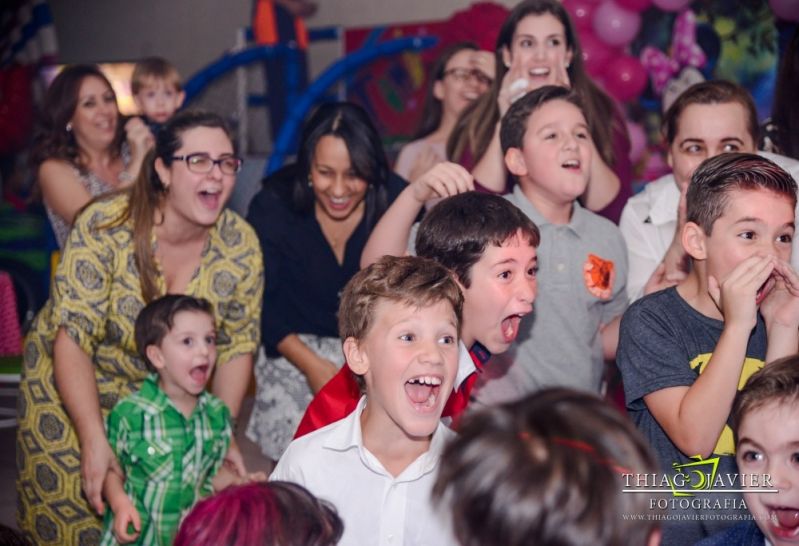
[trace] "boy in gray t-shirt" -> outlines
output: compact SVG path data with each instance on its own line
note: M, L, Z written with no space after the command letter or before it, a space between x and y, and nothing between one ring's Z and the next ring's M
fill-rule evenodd
M735 477L734 444L727 422L735 394L748 377L767 362L799 350L799 278L790 264L797 187L791 176L771 162L753 154L721 154L702 163L693 176L687 195L687 221L682 233L682 243L693 264L687 278L675 287L644 297L631 306L622 319L617 361L623 377L627 406L631 416L657 452L662 471L672 479L678 474L690 475L690 471L673 466L718 457L717 475L733 490L739 486L729 480ZM686 501L684 497L663 497L672 514L663 527L663 544L692 544L708 534L736 522L718 515L747 509L715 481L711 484L714 494L702 495L700 502Z

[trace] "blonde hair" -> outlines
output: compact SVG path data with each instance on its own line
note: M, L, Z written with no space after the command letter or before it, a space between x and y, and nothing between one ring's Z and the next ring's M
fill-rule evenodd
M182 87L180 74L174 66L166 60L160 57L148 57L137 62L134 68L131 79L131 91L133 95L137 95L145 87L154 80L164 80L166 84L174 87L177 92L182 91Z

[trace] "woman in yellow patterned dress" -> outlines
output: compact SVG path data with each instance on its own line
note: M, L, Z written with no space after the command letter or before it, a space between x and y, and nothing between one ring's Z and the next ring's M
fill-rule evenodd
M214 114L183 111L166 124L132 189L98 199L80 214L70 234L52 286L50 299L37 317L26 341L20 395L17 446L19 525L37 545L97 545L100 536L101 486L107 471L118 468L105 434L104 418L118 400L137 390L148 372L135 349L133 332L136 316L145 303L164 293L184 293L208 299L215 307L218 335L218 367L212 391L228 404L235 417L250 378L253 354L259 345L260 315L263 285L263 262L256 234L240 216L224 208L241 165L224 122Z

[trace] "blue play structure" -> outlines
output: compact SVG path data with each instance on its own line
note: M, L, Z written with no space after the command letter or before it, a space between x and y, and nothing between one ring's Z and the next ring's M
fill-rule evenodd
M275 140L273 150L265 167L264 175L270 174L281 167L285 158L297 147L296 139L303 120L314 105L323 100L328 89L340 79L348 77L364 66L378 59L407 51L419 51L433 46L438 40L434 37L405 37L379 42L382 32L381 28L372 33L361 48L335 62L304 90L300 88L300 66L299 57L302 53L294 45L280 44L273 46L255 46L223 56L198 72L187 81L185 88L187 103L203 91L207 85L233 69L270 58L283 58L284 77L288 93L287 102L289 110ZM309 37L310 41L336 39L340 33L337 28L310 30Z

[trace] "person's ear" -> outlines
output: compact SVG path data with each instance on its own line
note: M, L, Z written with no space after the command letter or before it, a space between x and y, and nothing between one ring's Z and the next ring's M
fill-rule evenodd
M512 62L510 51L508 47L507 46L503 46L501 50L502 60L504 65L506 69L509 69L511 65L511 60Z
M681 238L681 242L687 254L696 260L704 260L707 256L707 236L701 226L693 222L686 222L682 230Z
M347 337L343 344L343 351L347 364L354 373L358 375L365 375L369 369L369 361L368 356L354 337Z
M155 159L154 168L164 188L168 188L171 181L171 172L169 168L165 165L162 159L159 157Z
M528 174L528 170L524 158L524 156L521 149L514 147L510 147L505 154L505 163L507 168L510 173L518 177L524 176Z
M443 79L441 80L436 80L433 86L433 95L438 101L443 101L444 97L444 92Z
M148 345L145 350L145 354L147 358L154 367L159 370L163 369L165 365L165 360L162 352L160 348L156 345Z
M647 542L647 546L660 546L662 538L662 530L659 528L654 528L650 533Z
M185 91L180 91L177 95L177 108L178 108L182 107L185 99Z
M142 101L140 99L138 94L133 95L134 104L136 104L137 110L140 115L144 115L144 109Z
M568 48L564 59L565 63L565 68L569 68L571 64L573 57L573 50L572 48Z

